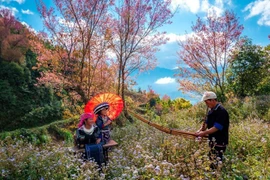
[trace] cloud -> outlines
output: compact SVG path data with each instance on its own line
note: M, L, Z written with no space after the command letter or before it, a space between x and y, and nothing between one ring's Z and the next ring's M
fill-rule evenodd
M24 0L0 0L0 2L4 2L9 3L12 1L14 1L20 4L24 3L26 1Z
M169 33L165 35L168 39L169 37L169 39L168 43L172 43L177 42L180 40L185 40L186 39L186 35L178 35L173 33Z
M172 0L171 7L172 5L172 9L177 9L188 11L194 14L196 14L200 12L204 12L208 14L209 15L213 15L213 10L215 13L215 15L219 16L223 13L225 8L224 7L232 6L232 0L215 0L212 4L208 1L210 0Z
M21 10L23 14L33 15L34 13L28 9L26 10L22 10L24 9Z
M188 39L186 38L191 36L195 34L193 32L188 34L182 35L178 35L173 33L169 33L165 35L167 39L168 37L169 39L168 43L172 43L180 41L186 41L184 40Z
M268 0L257 0L255 1L250 3L244 8L243 12L249 11L249 15L244 18L247 19L248 19L254 16L260 15L260 17L258 21L256 22L260 25L263 25L270 26L270 1Z
M11 8L9 7L4 6L0 5L0 9L9 9L14 17L17 12L18 14L18 10L16 8L12 7Z
M189 0L172 0L172 6L175 10L177 8L184 9L193 13L197 13L200 9L200 0L191 0L193 1Z
M175 83L176 82L174 78L168 77L163 77L165 78L161 78L156 81L155 84L168 84Z

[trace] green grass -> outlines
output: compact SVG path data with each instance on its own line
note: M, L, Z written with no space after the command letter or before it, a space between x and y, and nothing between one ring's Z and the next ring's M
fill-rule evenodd
M64 128L70 126L74 120L69 119L38 128L25 130L17 130L1 136L2 137L0 154L1 158L0 164L1 176L5 179L84 179L88 177L92 179L199 179L244 179L244 177L250 179L270 179L270 137L269 124L259 119L250 116L246 118L231 122L230 129L230 143L225 154L225 158L222 168L212 172L209 168L210 162L207 155L209 149L207 143L178 136L173 136L159 131L138 120L133 123L128 123L123 127L114 127L112 134L113 139L120 144L110 152L110 161L107 167L103 167L103 172L99 174L94 162L85 163L80 161L80 159L67 149L72 146L69 135L73 133L71 128ZM164 126L192 132L196 131L200 127L199 117L195 114L193 109L189 109L164 115L160 117L148 114L145 118L149 119L151 117L153 121ZM61 141L54 141L49 130L55 128L54 132L62 133L62 137ZM41 143L34 143L38 141L30 141L31 134L40 139L46 139ZM23 131L29 132L27 136L19 135ZM45 133L49 141L43 136Z

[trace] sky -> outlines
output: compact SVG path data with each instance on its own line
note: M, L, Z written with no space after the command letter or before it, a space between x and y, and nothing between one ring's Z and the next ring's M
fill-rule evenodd
M191 28L192 23L196 23L197 16L204 17L211 12L212 9L216 10L217 14L221 14L226 10L233 10L239 18L240 23L245 27L241 36L246 36L252 39L253 43L263 46L270 44L268 36L270 33L270 0L172 0L171 10L176 10L175 16L171 19L172 24L161 27L160 31L166 31L167 35L170 39L167 44L161 46L160 51L156 53L157 61L157 68L143 73L136 77L137 84L135 88L140 88L147 91L149 87L161 96L168 95L173 99L178 98L184 98L191 101L193 104L199 101L201 97L190 97L183 93L178 91L179 87L174 76L176 70L178 57L176 52L179 51L179 47L177 43L178 40L184 40L186 34L192 33ZM7 8L11 9L14 15L21 21L37 31L41 31L44 30L43 25L37 10L35 0L0 0L0 8ZM53 0L45 0L47 6L53 6Z

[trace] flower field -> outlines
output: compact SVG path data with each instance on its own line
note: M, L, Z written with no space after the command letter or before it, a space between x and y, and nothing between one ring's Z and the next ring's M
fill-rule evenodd
M44 138L48 136L47 142L38 144L33 141L29 142L29 136L25 137L21 135L17 137L8 136L1 141L0 160L1 179L113 179L117 180L124 179L211 179L270 179L270 139L269 124L255 118L248 118L243 121L231 123L230 130L230 143L225 154L225 159L222 165L221 161L219 167L215 172L209 168L210 162L208 159L208 150L207 140L189 139L179 136L173 136L159 131L138 120L131 124L128 124L124 127L115 127L112 132L113 139L120 144L109 152L109 164L100 171L94 162L84 162L70 150L72 143L70 140L58 141L52 140L49 136L44 134ZM156 118L155 121L169 127L172 126L179 129L194 132L201 124L189 118L184 121L180 114L175 113L160 118Z

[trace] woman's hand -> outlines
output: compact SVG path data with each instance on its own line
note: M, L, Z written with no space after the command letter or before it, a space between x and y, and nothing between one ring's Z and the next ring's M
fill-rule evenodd
M113 122L110 120L109 120L103 125L106 126L107 126Z

